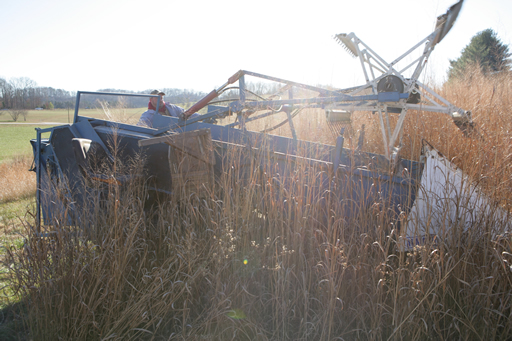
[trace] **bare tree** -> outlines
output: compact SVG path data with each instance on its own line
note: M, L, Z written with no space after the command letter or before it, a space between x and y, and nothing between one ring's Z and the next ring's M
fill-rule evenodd
M16 122L17 122L20 117L23 117L25 122L28 115L28 111L25 109L20 108L16 109L10 109L8 112L12 119Z
M33 92L33 89L37 86L36 82L26 77L14 77L9 80L10 90L12 99L11 108L28 108L35 107L31 100L35 96L31 96Z
M9 82L8 82L4 79L0 79L0 95L2 98L2 103L4 108L8 108L11 107L12 103L12 87Z

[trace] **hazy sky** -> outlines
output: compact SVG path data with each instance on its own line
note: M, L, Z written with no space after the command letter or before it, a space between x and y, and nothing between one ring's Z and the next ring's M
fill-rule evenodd
M347 0L283 1L278 0L234 1L154 0L150 1L120 0L0 0L0 78L27 77L41 85L69 90L93 91L102 88L115 88L135 91L156 88L194 89L207 92L221 85L239 69L243 69L299 82L347 87L363 82L359 61L352 58L332 39L333 34L355 32L357 36L388 61L395 59L433 31L436 17L444 13L456 0ZM445 78L450 59L456 59L474 34L488 28L494 29L505 44L512 42L512 0L466 0L455 25L433 53L423 77L434 78L440 82Z

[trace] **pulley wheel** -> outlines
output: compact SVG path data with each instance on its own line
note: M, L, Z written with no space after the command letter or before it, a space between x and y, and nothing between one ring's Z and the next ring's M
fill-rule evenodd
M403 93L404 89L404 85L401 79L398 77L394 75L388 75L380 80L377 85L377 90L379 93L382 92L396 92Z

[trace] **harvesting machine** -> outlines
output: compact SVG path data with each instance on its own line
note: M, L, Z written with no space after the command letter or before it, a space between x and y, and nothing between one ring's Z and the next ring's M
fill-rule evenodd
M460 171L431 146L425 143L421 161L405 160L399 155L405 117L413 110L443 113L450 116L455 124L467 133L473 126L470 113L453 105L418 80L432 51L453 26L462 5L461 0L439 17L434 31L394 61L387 62L354 34L338 34L334 37L349 53L360 61L366 81L363 85L346 89L336 90L312 86L243 70L237 72L225 83L188 109L178 118L156 114L151 128L86 117L79 114L82 95L138 96L153 97L157 95L86 92L77 92L73 123L45 129L37 129L37 138L32 140L37 178L37 219L48 227L64 214L71 223L76 225L81 219L82 207L88 198L87 184L98 182L122 186L130 177L99 171L98 163L112 163L115 157L127 158L145 155L144 176L151 191L157 195L174 196L185 187L199 191L232 166L224 161L231 148L237 149L240 155L236 167L240 179L246 178L256 169L279 186L291 186L292 172L301 166L312 170L307 188L302 192L321 205L329 206L324 193L331 192L338 201L363 203L344 211L347 217L383 201L399 221L401 246L406 249L439 233L439 227L447 222L461 219L469 227L478 211L472 210L457 210L452 207L450 198L468 193L471 201L483 210L488 206L485 197L475 190ZM358 148L350 149L344 146L343 128L349 126L354 111L366 111L378 115L384 148L384 154L367 153ZM297 139L293 118L306 108L320 108L325 110L327 122L337 135L335 146ZM248 130L247 123L279 113L287 118L277 126L288 124L292 138ZM246 84L248 76L279 84L278 94L265 98L251 96ZM427 220L436 207L449 207L449 212ZM219 97L224 91L237 89L236 99ZM397 66L419 51L419 57L401 69ZM307 98L294 98L298 90L316 94ZM391 130L390 115L398 115L395 126ZM207 112L195 117L191 114L207 107ZM229 117L237 119L223 125L218 123ZM41 137L50 131L49 139ZM116 142L113 150L113 135ZM330 207L325 207L326 216Z

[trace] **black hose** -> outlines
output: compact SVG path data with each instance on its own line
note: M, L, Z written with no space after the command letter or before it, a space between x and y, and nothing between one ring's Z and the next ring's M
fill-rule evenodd
M259 131L262 133L266 133L270 131L274 130L280 127L290 120L287 117L287 119L272 127ZM304 107L294 110L296 111L291 115L290 119L292 119L300 113Z

